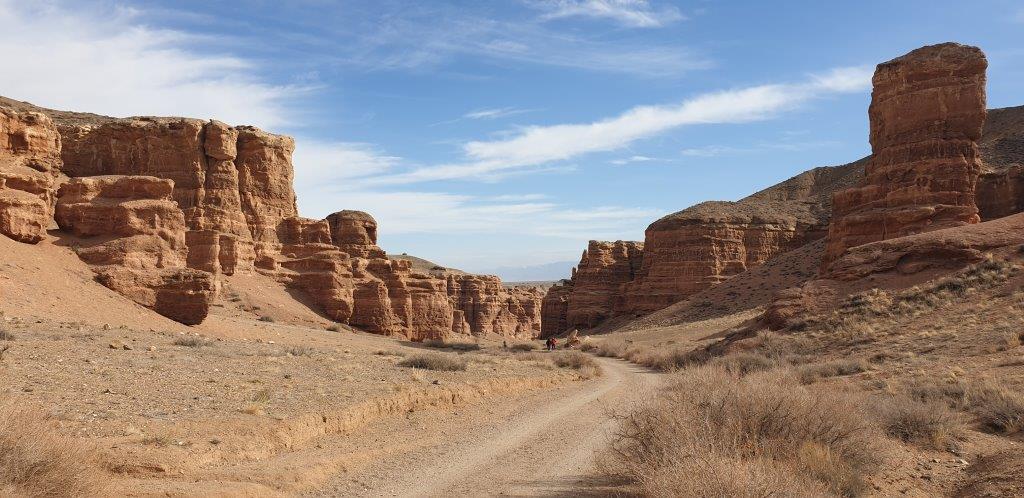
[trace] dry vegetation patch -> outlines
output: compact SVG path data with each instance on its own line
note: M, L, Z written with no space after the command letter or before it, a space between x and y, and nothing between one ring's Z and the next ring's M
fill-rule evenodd
M864 477L874 472L881 463L882 433L863 409L865 405L846 393L827 392L803 385L788 368L757 372L742 377L721 365L705 365L682 371L655 402L621 416L611 464L606 466L608 474L622 474L645 496L820 496L827 491L841 495L857 495L865 489Z
M439 371L465 371L468 365L467 361L452 355L437 353L421 353L407 357L398 363L398 366Z
M476 351L482 349L482 347L479 343L466 341L449 341L437 339L423 340L422 345L429 348L442 349L450 349L458 351Z
M595 360L590 356L584 353L576 351L567 351L558 353L553 356L552 361L558 368L566 368L576 370L583 378L587 379L597 377L602 374L602 370Z
M96 450L61 433L54 423L38 413L17 406L11 400L0 400L0 496L66 497L79 496L105 496L106 484Z

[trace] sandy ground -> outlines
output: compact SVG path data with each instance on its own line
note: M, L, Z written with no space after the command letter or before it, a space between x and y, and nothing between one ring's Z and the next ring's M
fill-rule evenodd
M598 485L589 476L598 454L606 449L616 424L611 414L620 413L651 394L662 378L661 374L652 373L620 360L600 359L603 377L582 383L555 388L519 399L478 405L461 411L453 417L436 413L425 413L409 420L392 439L410 445L360 472L344 476L314 494L325 496L537 496L570 495ZM447 423L439 424L439 417L445 418Z

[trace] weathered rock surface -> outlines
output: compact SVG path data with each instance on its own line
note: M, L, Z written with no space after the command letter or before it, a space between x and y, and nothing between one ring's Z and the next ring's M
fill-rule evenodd
M99 282L135 301L181 323L198 324L207 316L209 305L215 294L216 286L212 273L185 268L187 255L185 216L172 199L173 181L147 176L106 175L71 179L60 188L55 217L59 228L77 237L74 247L80 258L94 267Z
M985 74L987 62L983 53L975 47L947 43L918 49L877 67L873 80L872 102L869 111L872 154L860 186L836 193L833 200L834 214L822 267L824 271L849 248L872 242L928 231L980 222L974 191L981 168L978 145L985 119Z
M7 138L0 163L0 230L24 241L39 241L55 216L62 230L74 236L77 254L96 269L101 282L147 306L184 323L197 323L205 316L209 299L219 285L215 275L257 270L309 295L327 317L381 334L404 335L414 340L445 337L451 333L534 337L540 332L540 293L534 289L506 289L497 277L468 275L454 270L414 270L410 261L392 261L377 244L377 224L370 215L357 211L340 211L321 221L298 217L293 186L292 139L249 127L185 118L136 117L123 119L43 109L0 97L4 120L0 125ZM55 215L53 180L60 171L73 178L63 187Z
M643 243L627 241L604 242L591 240L569 282L550 288L542 304L542 324L551 324L543 328L542 335L546 336L558 334L574 328L592 328L611 316L625 304L624 285L634 279L640 269L643 256Z
M55 195L54 182L59 171L61 142L55 126L45 114L29 111L18 111L0 104L0 233L17 241L28 243L37 243L42 239L50 226Z
M189 231L217 232L188 237L198 249L188 260L192 267L209 271L218 270L229 274L236 270L251 269L255 257L279 251L278 229L284 219L297 217L292 181L291 154L295 146L291 138L266 133L251 127L231 127L221 122L179 118L134 118L118 119L98 117L84 120L75 116L68 118L61 116L57 123L63 140L63 172L72 177L107 175L149 175L174 181L173 199L182 210Z
M979 146L983 162L983 170L978 182L975 198L982 220L991 220L1024 211L1024 106L1010 108L990 109L987 114L982 136Z

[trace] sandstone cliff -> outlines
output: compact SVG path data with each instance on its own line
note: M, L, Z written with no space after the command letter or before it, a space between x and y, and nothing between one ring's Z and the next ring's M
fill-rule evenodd
M54 202L54 183L60 167L60 137L51 120L41 112L21 111L0 106L0 233L17 241L28 243L38 243L45 236L46 230L50 227Z
M357 211L340 211L321 221L299 217L292 185L294 140L246 126L233 127L220 122L183 118L134 117L125 119L44 109L0 97L0 131L7 138L0 153L0 233L23 242L39 242L55 219L67 243L96 271L99 282L167 316L187 324L199 323L206 315L221 275L258 271L308 295L328 318L376 333L405 336L415 340L444 337L452 333L532 337L540 333L540 292L535 289L506 289L497 277L469 275L456 271L413 271L410 261L391 261L377 243L377 224L370 215ZM72 178L63 187L54 214L55 180L61 173Z
M550 336L575 328L591 328L608 318L624 306L624 285L633 280L640 269L643 257L643 243L628 241L604 242L590 240L588 249L583 252L580 262L574 270L572 278L549 289L542 303L542 335Z
M978 146L985 118L985 73L987 62L983 53L975 47L947 43L914 50L906 55L879 65L873 78L872 102L869 111L872 155L859 186L836 193L833 200L834 215L822 264L823 271L849 247L926 231L980 222L974 191L981 169Z

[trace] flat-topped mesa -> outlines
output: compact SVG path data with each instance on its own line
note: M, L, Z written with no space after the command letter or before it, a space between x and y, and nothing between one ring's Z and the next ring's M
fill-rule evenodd
M185 324L199 324L206 317L216 289L212 273L186 268L185 220L182 212L172 199L173 184L170 180L147 176L106 175L71 179L60 188L55 213L56 222L61 229L76 237L75 250L81 259L92 266L99 282L111 289L165 316Z
M231 127L221 122L182 118L129 118L121 119L98 117L86 120L57 113L57 125L63 139L63 172L73 177L115 174L126 175L148 175L174 180L173 199L183 211L188 229L202 233L188 236L188 242L198 250L189 259L189 265L196 268L227 273L251 269L256 257L276 253L280 247L278 228L284 219L297 217L291 160L295 142L289 137L269 134L252 127Z
M833 199L834 215L822 264L823 273L849 248L873 242L929 231L980 222L974 194L981 167L978 145L986 115L985 90L987 60L979 48L952 43L922 47L878 66L873 77L872 101L869 110L872 155L859 186L836 193Z
M37 243L45 236L46 230L50 227L55 199L54 182L59 172L61 143L60 137L50 118L41 113L28 111L22 112L0 105L0 234L24 243Z

